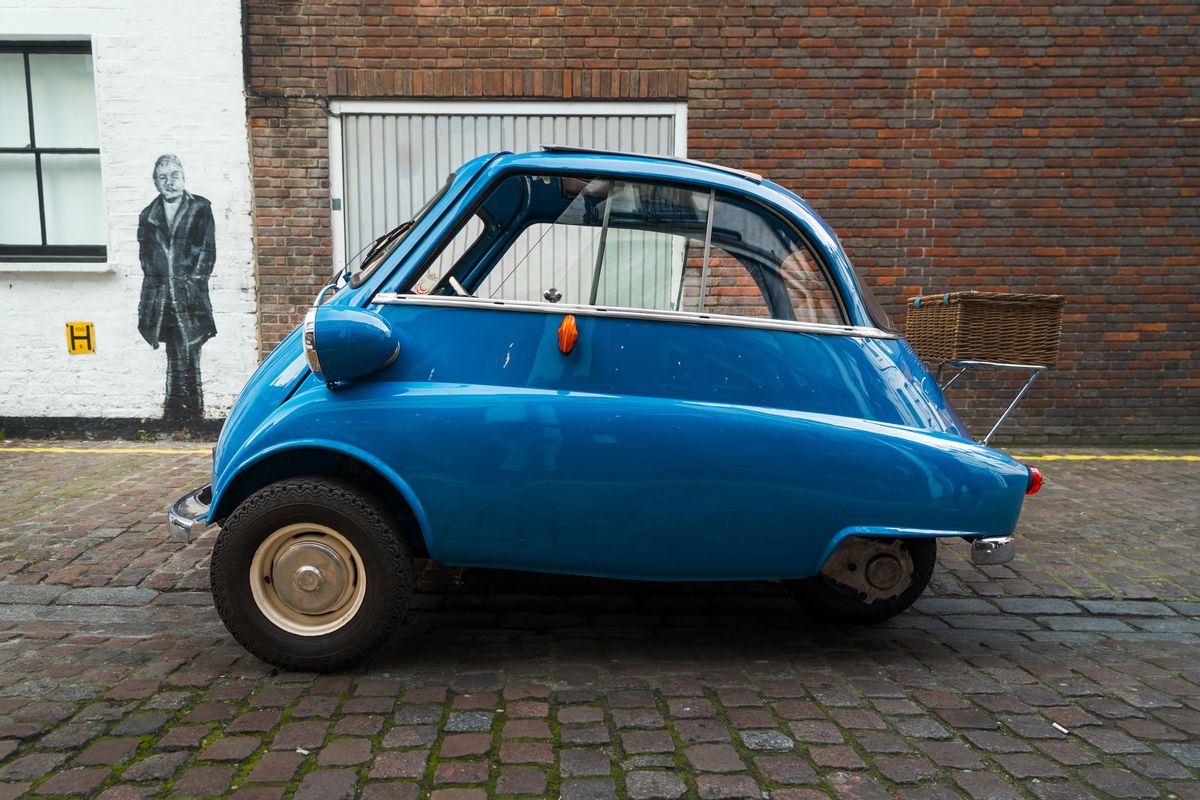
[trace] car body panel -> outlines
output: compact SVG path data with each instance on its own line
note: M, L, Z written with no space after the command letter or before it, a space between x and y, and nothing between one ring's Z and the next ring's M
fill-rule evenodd
M1000 454L948 437L897 426L819 414L668 399L615 397L578 392L495 387L485 396L474 387L451 384L355 383L330 394L324 386L310 381L248 446L251 461L288 448L328 447L378 467L415 505L430 556L446 563L661 580L806 577L818 571L834 541L854 530L925 531L947 536L993 536L1010 532L1015 522L1013 498L1024 494L1025 468ZM397 402L403 402L405 419L386 419ZM388 463L404 464L404 476L394 473ZM303 434L321 430L320 440Z

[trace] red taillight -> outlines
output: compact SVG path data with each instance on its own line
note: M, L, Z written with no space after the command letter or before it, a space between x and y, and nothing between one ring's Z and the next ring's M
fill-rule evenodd
M1043 485L1043 476L1041 470L1036 467L1029 466L1029 481L1026 494L1031 495L1037 493Z

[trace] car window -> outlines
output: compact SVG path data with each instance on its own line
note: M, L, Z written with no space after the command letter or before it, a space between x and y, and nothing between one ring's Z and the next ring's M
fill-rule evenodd
M703 243L690 242L686 261L682 310L696 312L838 324L844 321L840 305L824 272L812 252L783 221L741 198L718 194L715 205L712 236L710 241L707 275L704 268Z
M425 214L448 190L456 175L452 172L446 179L438 191L424 203L411 219L382 234L361 252L350 257L347 262L352 286L359 286L381 264L391 255Z
M484 222L478 214L473 214L458 230L447 245L440 250L437 256L424 270L421 276L413 285L412 292L416 294L429 294L441 283L443 278L449 274L457 261L473 247L479 240L486 227Z
M675 311L687 237L673 232L664 217L646 207L656 200L649 193L658 192L658 208L686 209L696 234L702 234L709 195L673 188L596 179L580 186L567 183L566 191L574 196L553 222L534 223L525 228L481 283L477 295L492 298Z
M410 293L455 294L445 277L451 273L473 295L484 298L663 311L678 311L829 323L842 323L841 308L816 257L786 222L748 200L714 191L604 177L512 176L501 183L410 284Z

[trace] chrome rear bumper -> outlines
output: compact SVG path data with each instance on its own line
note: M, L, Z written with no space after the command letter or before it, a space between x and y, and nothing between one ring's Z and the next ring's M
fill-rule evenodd
M207 518L212 497L211 483L195 490L178 499L168 510L168 525L172 538L185 543L190 542L193 536L208 525Z
M983 565L995 565L1007 563L1015 558L1016 552L1016 545L1012 536L975 539L971 544L971 559L974 564Z

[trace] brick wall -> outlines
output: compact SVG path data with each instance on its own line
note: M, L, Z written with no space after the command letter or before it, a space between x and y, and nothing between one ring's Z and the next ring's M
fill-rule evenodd
M909 295L962 288L1063 293L1069 297L1060 367L1034 389L1008 430L1022 441L1130 441L1168 444L1200 441L1200 198L1200 57L1195 46L1200 16L1196 5L1155 3L1026 6L1015 2L846 4L826 2L721 4L619 2L602 5L538 6L438 3L359 6L302 2L249 4L250 79L260 92L333 97L687 99L690 155L766 173L806 197L837 231L860 271L898 318ZM257 208L262 340L268 350L291 328L330 268L326 126L319 100L250 98L252 153ZM956 396L971 418L993 409L1003 380Z

